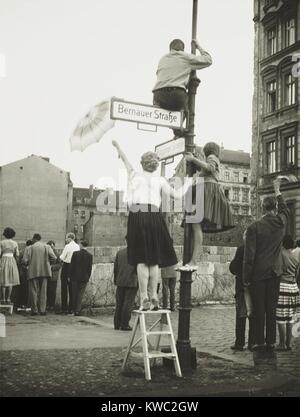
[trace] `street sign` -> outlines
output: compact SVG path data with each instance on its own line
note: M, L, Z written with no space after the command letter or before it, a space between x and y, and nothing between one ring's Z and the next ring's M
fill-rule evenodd
M165 165L171 164L174 163L174 157L169 158L164 160Z
M158 155L160 159L161 160L165 160L185 152L185 138L179 138L177 139L165 142L155 147L155 151Z
M183 122L183 112L178 111L176 112L167 110L154 106L125 101L121 99L115 98L111 98L111 119L114 119L144 124L181 129Z

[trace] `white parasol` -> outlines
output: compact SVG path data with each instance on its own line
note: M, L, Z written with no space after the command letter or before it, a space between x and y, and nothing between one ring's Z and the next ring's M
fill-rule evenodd
M71 151L77 150L79 151L83 151L92 144L99 142L103 135L110 129L115 126L115 120L110 119L110 108L111 98L105 100L94 106L84 118L80 120L70 140Z

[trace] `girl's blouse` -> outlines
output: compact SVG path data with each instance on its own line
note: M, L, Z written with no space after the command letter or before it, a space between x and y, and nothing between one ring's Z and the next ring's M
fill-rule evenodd
M282 274L280 278L282 282L283 281L284 281L292 283L296 283L296 275L297 269L299 265L299 261L292 251L287 250L283 248L282 249L281 255L282 263Z
M204 181L207 182L218 182L220 177L220 161L218 157L212 154L213 155L209 155L206 159L206 163L208 164L208 169L202 168L199 173L198 176L200 177L204 177Z

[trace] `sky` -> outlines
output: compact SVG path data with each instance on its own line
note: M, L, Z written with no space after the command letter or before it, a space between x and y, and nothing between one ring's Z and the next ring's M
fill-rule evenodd
M141 154L172 138L172 131L167 128L158 128L157 133L138 131L136 124L120 121L96 144L89 147L83 152L71 152L69 139L78 122L90 108L108 97L115 96L129 101L152 104L152 88L155 83L157 64L162 55L167 54L170 41L175 38L180 38L186 43L186 50L190 51L193 0L0 0L0 166L26 157L33 154L49 157L53 164L69 172L74 185L85 187L93 184L101 188L112 177L112 183L117 182L117 173L122 166L111 144L112 139L118 140L133 165L138 167ZM213 66L197 72L201 82L196 99L196 143L202 145L207 141L215 141L226 148L251 152L254 28L252 0L199 0L197 37L201 45L213 56ZM166 174L171 174L174 166L170 165Z

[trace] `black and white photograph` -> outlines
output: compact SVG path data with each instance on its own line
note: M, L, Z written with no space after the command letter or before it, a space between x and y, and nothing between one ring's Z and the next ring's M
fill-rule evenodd
M203 398L228 397L300 397L300 0L0 0L0 398L95 398L97 413L121 412L127 414L165 412L200 413Z

